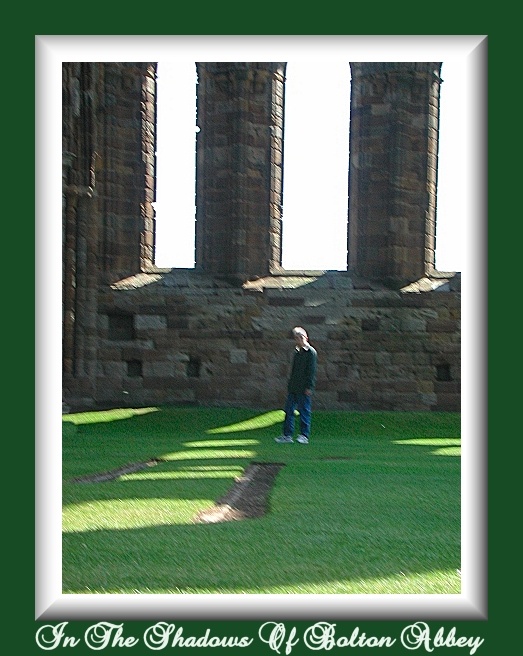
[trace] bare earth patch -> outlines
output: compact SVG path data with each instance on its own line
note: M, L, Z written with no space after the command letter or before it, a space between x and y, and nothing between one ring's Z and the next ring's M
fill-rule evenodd
M267 512L269 494L279 470L283 467L284 463L251 463L242 476L236 480L232 488L210 508L198 513L194 519L194 523L213 523L261 517Z

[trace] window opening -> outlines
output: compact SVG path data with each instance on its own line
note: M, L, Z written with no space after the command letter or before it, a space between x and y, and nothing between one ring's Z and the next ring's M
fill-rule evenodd
M201 362L200 357L190 356L187 363L187 367L186 372L188 377L200 377L201 366Z
M135 359L127 361L127 377L142 377L142 362L138 360Z
M350 66L348 62L288 62L286 70L285 95L282 248L282 265L287 269L347 270L347 229L350 101Z
M284 147L282 265L287 269L315 269L346 270L346 264L350 106L350 62L288 62L285 89L285 122ZM194 268L195 264L196 97L197 79L195 62L158 62L157 107L156 218L155 265L162 267ZM442 65L442 83L440 93L440 110L435 265L440 271L461 271L463 221L466 210L466 92L466 67L456 60Z
M436 365L436 381L443 381L447 382L452 380L450 369L450 365L445 363L446 364L442 364Z
M462 252L464 221L466 210L466 182L467 168L466 157L467 151L466 136L467 132L466 73L464 65L456 61L443 62L441 67L440 112L438 158L438 177L437 192L435 266L439 271L462 271Z
M195 159L196 143L196 90L197 78L195 62L182 62L159 62L157 66L157 104L156 201L154 205L156 218L155 265L161 267L193 268L195 264L195 179L196 163Z

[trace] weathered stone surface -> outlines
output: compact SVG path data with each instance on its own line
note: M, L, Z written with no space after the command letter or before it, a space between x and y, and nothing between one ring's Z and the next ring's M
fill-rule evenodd
M197 293L192 294L191 274L187 274L182 288L171 283L160 286L159 307L170 307L175 299L179 309L177 322L161 322L152 305L150 323L140 314L141 325L151 325L145 350L139 338L130 342L113 342L107 337L101 339L97 350L101 374L110 376L115 389L114 402L121 402L120 389L128 389L125 368L119 366L119 360L140 359L143 363L143 377L138 379L125 401L136 404L144 403L159 395L164 403L196 402L203 405L222 404L282 407L293 346L290 331L293 325L304 325L319 355L316 408L360 409L384 407L392 409L416 408L429 410L438 404L438 393L444 394L444 405L459 410L460 397L459 372L459 315L451 320L447 303L439 307L419 298L436 292L413 292L417 299L414 309L408 293L363 291L335 285L322 286L321 291L309 286L301 286L299 310L293 304L295 290L288 287L284 276L280 276L279 300L291 300L290 305L266 303L264 287L260 284L256 295L228 288L217 289L209 279L207 288L199 284ZM104 288L99 293L106 311L117 313L120 309L137 306L132 297L142 292L134 286L130 285L107 298ZM436 382L436 365L448 364L455 385ZM321 322L309 311L317 306ZM271 280L269 290L273 293L275 281ZM336 275L328 274L335 282Z
M283 407L293 348L291 327L303 324L319 354L315 407L329 409L460 410L461 275L435 271L435 168L437 163L439 64L432 62L389 62L353 63L348 244L348 271L285 271L281 265L285 62L199 62L196 214L195 269L161 269L154 267L154 224L156 124L156 63L63 63L63 399L72 410L113 405L184 404ZM321 225L307 226L312 238Z

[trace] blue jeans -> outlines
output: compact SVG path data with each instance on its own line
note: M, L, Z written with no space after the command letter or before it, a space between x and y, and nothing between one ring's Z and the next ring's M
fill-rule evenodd
M311 396L304 394L289 393L286 402L284 410L285 414L283 433L286 436L292 437L294 431L295 417L294 412L297 407L300 419L300 434L309 437L311 425L311 409L312 401Z

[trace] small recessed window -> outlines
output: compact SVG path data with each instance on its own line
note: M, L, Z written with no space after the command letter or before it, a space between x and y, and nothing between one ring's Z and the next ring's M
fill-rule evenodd
M142 377L142 362L138 360L134 359L127 362L127 377Z
M436 380L441 381L451 381L451 375L450 368L449 364L440 364L436 366Z
M201 368L201 361L199 357L190 356L189 360L187 363L187 367L186 371L188 377L199 377Z
M125 314L114 314L112 315L108 315L108 338L113 341L122 340L133 340L135 337L134 316Z

